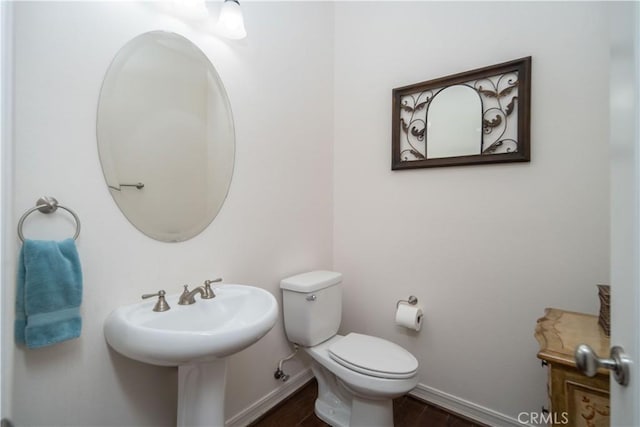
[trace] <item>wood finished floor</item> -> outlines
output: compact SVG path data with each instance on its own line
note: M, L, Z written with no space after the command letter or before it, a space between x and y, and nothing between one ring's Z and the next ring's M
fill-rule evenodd
M277 406L262 417L250 425L250 427L325 427L329 426L317 417L314 413L314 403L317 396L317 385L315 378L291 396L284 402ZM395 427L484 427L480 424L474 423L468 420L408 396L405 396L394 400L393 404L394 410L394 419Z

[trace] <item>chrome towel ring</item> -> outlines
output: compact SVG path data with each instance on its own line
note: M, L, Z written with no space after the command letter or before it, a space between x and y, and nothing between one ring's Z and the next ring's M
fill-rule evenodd
M26 211L21 217L18 223L17 229L20 240L24 243L24 236L22 232L23 224L25 220L29 215L37 210L43 213L47 214L55 212L59 208L67 211L72 215L76 223L76 231L73 237L75 241L80 234L81 224L79 218L75 212L64 206L59 204L55 198L50 196L43 196L36 201L36 206Z

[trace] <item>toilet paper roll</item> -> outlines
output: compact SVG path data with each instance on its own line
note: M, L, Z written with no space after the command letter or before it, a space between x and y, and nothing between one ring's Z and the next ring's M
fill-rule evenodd
M423 313L421 308L417 306L404 303L400 303L397 308L395 319L396 324L404 327L418 331L421 329L423 318Z

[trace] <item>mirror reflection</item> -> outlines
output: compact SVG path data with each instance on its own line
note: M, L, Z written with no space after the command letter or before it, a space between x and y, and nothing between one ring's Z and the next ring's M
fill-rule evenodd
M129 42L117 54L105 75L98 106L97 135L100 158L107 186L116 203L130 222L143 233L158 240L174 242L186 240L200 233L215 217L225 200L232 176L234 160L234 134L232 114L224 86L212 64L200 49L187 39L174 33L155 31L140 35Z

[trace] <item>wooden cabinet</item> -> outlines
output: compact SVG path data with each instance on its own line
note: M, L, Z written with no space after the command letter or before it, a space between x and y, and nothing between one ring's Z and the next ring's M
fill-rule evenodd
M609 372L603 369L599 370L597 376L590 378L578 372L574 359L574 351L578 345L584 343L590 345L598 355L609 354L610 341L598 324L597 316L551 308L546 308L544 317L538 319L535 334L540 346L537 357L548 364L548 391L550 403L549 419L553 426L586 427L608 427L610 423L609 382Z

